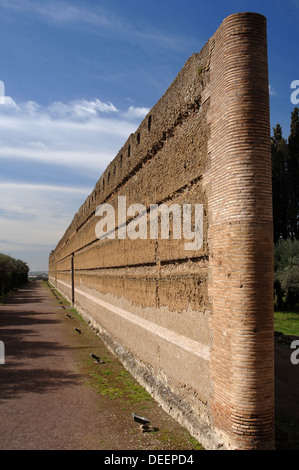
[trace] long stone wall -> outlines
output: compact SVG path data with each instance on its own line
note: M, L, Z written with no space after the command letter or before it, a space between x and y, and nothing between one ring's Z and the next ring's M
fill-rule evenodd
M137 380L180 422L208 449L272 449L274 444L273 327L273 266L270 139L266 23L264 16L253 13L239 13L227 17L200 52L192 55L171 85L109 165L50 256L49 263L49 281L72 302ZM186 250L186 237L163 239L161 229L156 237L150 236L151 208L153 204L177 207L201 205L203 212L203 243ZM135 224L136 240L126 232L135 216L129 212L123 221L121 203L127 209L135 203L145 206L146 234L142 239ZM116 230L100 240L95 230L101 218L96 209L105 203L115 210ZM196 218L192 214L192 230L196 229Z

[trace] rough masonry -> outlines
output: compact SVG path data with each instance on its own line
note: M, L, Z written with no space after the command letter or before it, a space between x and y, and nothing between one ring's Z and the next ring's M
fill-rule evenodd
M191 56L168 89L111 162L82 206L49 258L49 281L71 301L131 373L173 417L181 423L208 449L273 449L274 443L273 301L272 297L273 275L270 137L266 23L265 17L255 13L238 13L227 17L200 52ZM99 205L109 202L118 212L118 196L126 196L127 205L142 204L149 210L150 204L203 204L203 246L196 250L184 250L185 239L118 239L98 239L95 234L95 227L99 219L94 213Z

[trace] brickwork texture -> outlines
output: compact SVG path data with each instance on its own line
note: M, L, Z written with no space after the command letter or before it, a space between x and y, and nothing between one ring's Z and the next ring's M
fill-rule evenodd
M274 445L273 292L273 267L271 171L266 19L257 13L237 13L226 18L201 51L191 56L168 89L108 166L49 258L49 278L51 283L70 300L131 373L167 411L189 430L208 449L272 449ZM149 234L150 204L203 205L203 245L198 249L186 250L184 238L122 238L123 225L118 225L119 196L126 196L126 209L133 203L145 206ZM106 202L115 209L116 222L115 238L98 239L95 230L99 218L95 209ZM130 224L133 215L127 214L124 224Z

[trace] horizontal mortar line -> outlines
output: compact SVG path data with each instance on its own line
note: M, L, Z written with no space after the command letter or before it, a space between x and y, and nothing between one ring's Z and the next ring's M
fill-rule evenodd
M187 183L183 186L173 192L171 196L168 196L154 204L160 205L164 203L173 198L174 195L177 195L184 191L191 183L191 185L196 183L202 179L202 175L200 175L195 178ZM95 239L88 243L87 244L71 253L68 254L64 257L58 260L56 264L61 262L72 256L73 253L75 254L78 253L88 247L89 247L99 241L100 239L96 238ZM93 212L80 226L80 228L83 227L88 220L91 219L94 214L94 210ZM134 217L131 217L126 223L126 227L130 222L130 221L134 219ZM116 231L124 226L124 224L116 227ZM68 239L64 244L59 250L59 251L64 248L67 243ZM149 214L150 210L149 206L147 209L146 207L146 213ZM156 239L154 240L158 240L160 239Z
M89 268L78 268L80 267L74 269L75 272L84 271L96 271L113 270L113 269L117 270L129 268L150 267L157 267L157 262L155 259L154 261L142 262L138 263L128 264L113 266L93 267ZM174 264L182 264L186 263L190 261L195 262L199 262L206 261L210 258L206 255L201 256L193 257L173 259L169 260L161 260L160 262L161 266L168 266ZM68 272L72 272L69 268Z
M179 258L167 260L160 260L161 265L168 265L176 263L181 264L185 263L189 261L196 262L208 261L209 260L209 256L204 254L202 255L196 256L183 258Z
M62 274L70 274L71 272L71 270L70 269L66 269L64 270L57 270L56 273L61 275Z
M177 118L172 125L165 131L160 139L153 143L151 148L139 161L135 166L104 199L102 203L105 203L110 197L113 194L130 179L142 168L143 164L155 157L158 152L162 149L166 141L173 138L173 132L176 128L189 119L190 116L188 112L192 111L194 115L201 107L200 99L196 99L194 103L190 102L186 104L185 111L182 113L180 112ZM101 176L99 181L101 181L106 171ZM121 149L116 156L121 153L122 149ZM123 148L125 147L129 139L128 139ZM93 194L91 193L89 197Z
M138 263L121 265L115 266L98 267L88 268L75 268L74 270L75 272L82 271L95 271L97 270L102 271L108 269L106 270L111 270L116 269L114 270L129 268L142 267L146 267L151 266L156 267L156 261L151 261L153 262L142 262Z
M73 252L70 253L65 256L66 257L61 258L51 265L51 266L55 266L71 257L72 257ZM57 257L57 254L56 255Z
M72 253L69 254L65 256L66 257L60 259L57 261L55 262L57 263L52 263L54 264L50 266L54 266L54 267L58 265L60 263L61 263L69 258L73 257L72 256Z
M154 158L155 156L164 145L165 141L173 137L173 130L187 120L190 116L188 111L193 111L193 114L199 110L201 106L201 102L198 98L194 103L188 103L186 107L186 111L182 114L180 113L179 117L174 123L174 124L165 131L166 138L163 137L153 144L151 149L133 169L107 196L103 199L102 204L106 202L109 198L135 174L136 174L143 165L145 163L150 159ZM192 184L202 178L201 175L174 192L173 194L179 194L179 192L185 189L190 183ZM90 215L85 219L83 223L78 226L75 230L76 234L93 215L95 211L92 211ZM166 201L173 196L169 196L156 204L160 204ZM69 237L60 248L61 251L70 239ZM95 187L92 193L87 197L91 197L96 187ZM78 212L84 207L85 202L81 207ZM67 259L71 254L63 258L63 259ZM96 240L90 243L93 244ZM104 174L103 174L99 181L100 181ZM158 145L162 142L161 146Z
M168 341L176 346L180 347L186 351L206 360L210 359L210 347L172 331L164 327L142 318L123 309L100 299L75 287L75 292L84 296L88 299L97 304L138 326L139 326L163 339ZM56 280L68 288L71 289L71 286L63 281Z
M77 268L75 267L74 271L94 271L98 270L100 271L107 270L111 270L115 269L115 270L128 268L143 267L151 267L149 266L156 267L157 265L157 260L153 260L155 261L142 262L130 264L126 264L115 266L92 267L90 268ZM204 255L182 258L178 258L167 260L159 260L161 266L166 266L171 265L176 263L178 264L182 264L186 263L190 261L193 262L203 262L209 260L209 256L204 254ZM67 269L65 270L58 270L58 272L71 272L71 269ZM67 257L56 263L58 264L72 255L68 255ZM83 248L75 252L76 253L80 252ZM84 248L89 246L91 244L87 244Z
M162 149L166 141L174 137L173 133L176 128L190 118L189 112L192 111L194 115L201 107L200 99L196 99L194 103L188 103L186 107L186 111L182 114L180 112L179 116L172 126L167 129L164 133L162 137L152 145L151 149L147 152L135 166L113 189L103 200L102 203L103 205L113 194L136 174L142 168L145 163L155 157L158 152ZM85 221L76 228L76 231L78 231L92 215L91 213L85 220ZM82 209L88 198L87 198L81 207L78 212ZM101 175L99 181L101 181L106 171ZM96 186L92 193L88 197L91 197L96 189ZM125 147L127 142L126 142L124 146ZM121 150L118 152L121 153ZM117 158L117 154L115 158Z
M111 197L135 175L142 169L143 165L147 163L150 159L151 161L163 147L166 141L173 137L173 132L175 128L187 119L186 117L182 122L176 123L165 132L167 136L165 139L161 138L153 144L151 148L130 171L107 195L102 201L101 204L105 204ZM93 215L94 210L86 219L85 219L83 223L76 228L77 233L82 227ZM102 181L102 177L104 176L105 172L104 172L99 181ZM94 188L93 192L87 197L91 196L96 188Z
M202 175L199 175L190 181L189 181L183 186L174 191L171 195L167 196L163 199L159 201L154 203L155 204L159 206L172 199L177 195L181 193L187 188L191 185L195 184L200 181L203 177ZM126 222L126 223L115 227L115 231L117 231L125 226L129 225L129 224L133 219L134 221L134 216L131 216ZM94 215L94 210L85 220L79 227L77 230L77 233ZM82 247L75 251L78 251L82 250L86 247L91 245L99 240L97 237L96 239L87 244L83 247ZM104 204L109 198L115 194L114 190L99 206L100 205ZM144 216L146 212L147 215L151 214L150 213L150 207L147 207L145 212L144 210ZM112 232L107 232L106 236L107 235Z

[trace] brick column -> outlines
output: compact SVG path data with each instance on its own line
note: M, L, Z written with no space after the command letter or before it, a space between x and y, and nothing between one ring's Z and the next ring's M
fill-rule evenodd
M210 168L203 177L209 198L209 234L210 266L209 294L212 302L211 328L212 336L211 375L213 381L214 393L211 405L215 428L221 431L233 449L273 449L274 435L273 308L273 266L271 169L266 21L263 16L253 13L240 13L227 17L213 37L210 71L210 107L208 117L210 132L208 147L210 158Z

